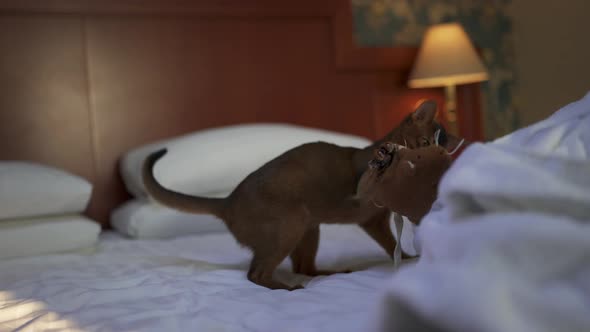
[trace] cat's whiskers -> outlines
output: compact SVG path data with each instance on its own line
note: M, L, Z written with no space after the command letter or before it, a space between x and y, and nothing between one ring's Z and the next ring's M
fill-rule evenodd
M439 138L441 130L439 129L435 131L434 135L435 145L438 146L439 144Z

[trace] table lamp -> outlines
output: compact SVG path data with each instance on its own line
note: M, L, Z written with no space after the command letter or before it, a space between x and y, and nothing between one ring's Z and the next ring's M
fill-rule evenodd
M488 73L469 38L460 24L456 23L445 23L431 26L426 32L408 81L408 85L412 88L445 87L445 113L450 132L457 135L458 131L456 109L456 85L484 81L488 79Z

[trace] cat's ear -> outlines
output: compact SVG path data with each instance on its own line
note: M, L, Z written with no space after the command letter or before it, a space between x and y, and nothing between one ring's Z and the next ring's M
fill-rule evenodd
M433 122L437 114L437 105L435 101L431 100L427 100L420 104L420 105L412 114L412 120L417 123L423 123L427 124Z

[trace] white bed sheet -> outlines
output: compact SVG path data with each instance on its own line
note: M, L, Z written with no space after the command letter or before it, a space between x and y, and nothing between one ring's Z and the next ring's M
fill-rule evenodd
M229 233L208 234L165 240L129 240L111 232L102 234L98 252L89 255L73 254L32 257L0 262L0 332L16 329L42 331L60 330L109 331L361 331L366 324L367 311L372 309L382 284L393 274L393 263L381 248L356 226L330 225L322 228L318 264L321 268L352 268L358 272L323 277L309 278L292 274L288 259L281 265L277 275L288 283L303 282L305 289L292 292L280 290L272 291L247 281L245 276L250 256L249 251L238 246Z

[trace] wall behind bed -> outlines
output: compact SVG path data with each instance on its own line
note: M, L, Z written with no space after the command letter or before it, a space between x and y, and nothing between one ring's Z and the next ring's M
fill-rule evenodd
M50 2L39 0L4 0L0 5L0 159L32 160L60 167L87 178L95 184L94 194L87 214L107 226L110 211L128 198L117 171L117 161L125 151L147 142L204 128L247 122L283 122L322 128L375 138L385 133L423 98L433 98L442 103L442 92L436 89L407 90L405 80L417 50L411 47L393 48L359 48L353 42L350 2L338 0L317 1L311 0L287 1L254 0L136 1L63 0ZM481 139L478 87L472 84L459 90L462 134L471 139Z

